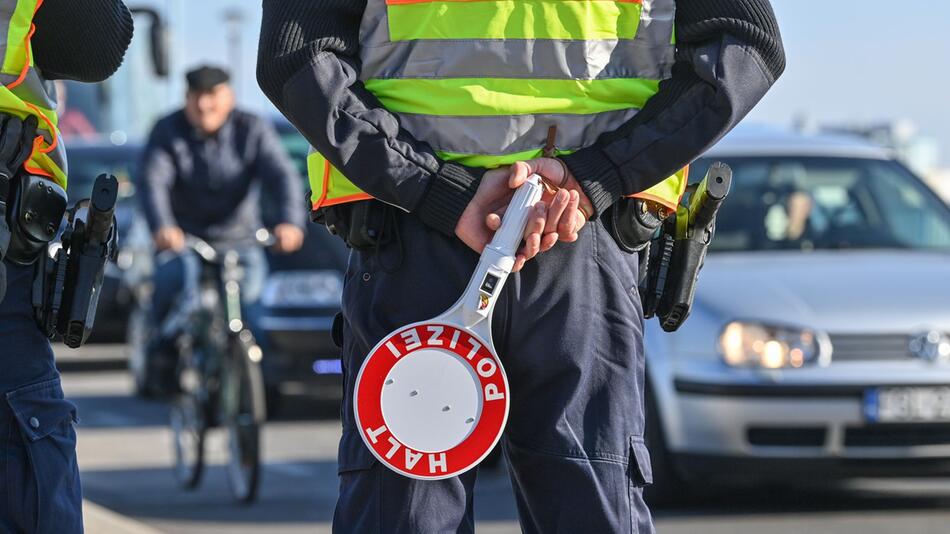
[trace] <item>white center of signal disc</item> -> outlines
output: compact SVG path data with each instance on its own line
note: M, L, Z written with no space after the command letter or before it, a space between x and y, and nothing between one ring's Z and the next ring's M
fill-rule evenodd
M399 441L412 449L422 452L438 452L452 449L466 439L475 427L482 409L482 396L479 380L471 366L453 352L430 348L426 348L404 355L392 368L385 379L380 399L382 415L389 430Z

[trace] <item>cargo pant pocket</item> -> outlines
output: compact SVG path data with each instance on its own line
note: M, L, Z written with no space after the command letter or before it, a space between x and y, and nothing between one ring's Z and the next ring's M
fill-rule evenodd
M630 437L630 455L628 464L629 474L629 493L631 516L630 514L631 532L638 534L655 534L655 529L650 511L643 498L643 490L645 486L652 484L653 478L650 455L642 437Z
M14 415L16 422L11 427L8 438L7 478L6 482L11 509L18 516L17 521L24 531L39 533L64 533L69 534L82 532L81 489L76 454L76 433L73 424L77 422L75 405L64 399L59 379L57 378L8 392L6 400Z
M653 476L650 456L647 447L642 438L634 437L630 437L630 451L629 466L631 473L631 479L636 485L641 486L649 485L653 483Z

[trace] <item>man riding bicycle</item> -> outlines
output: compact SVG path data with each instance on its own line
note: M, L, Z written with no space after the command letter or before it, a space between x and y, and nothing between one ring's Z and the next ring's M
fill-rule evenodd
M283 148L275 130L265 119L237 109L228 73L221 68L205 66L187 72L186 107L159 120L152 131L137 175L139 198L152 234L157 254L150 322L154 333L164 321L184 285L185 272L181 254L185 249L187 234L218 246L238 250L244 273L242 292L244 307L251 311L259 298L266 272L266 260L253 235L263 225L273 226L274 250L280 253L289 253L301 248L306 213L302 208L301 179ZM146 392L160 395L172 392L175 385L173 341L153 335L147 346ZM266 205L275 207L272 211L262 212L262 194L273 196Z

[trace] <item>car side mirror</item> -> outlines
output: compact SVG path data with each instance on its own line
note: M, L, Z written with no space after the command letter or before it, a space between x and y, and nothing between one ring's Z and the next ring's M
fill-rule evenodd
M168 30L163 18L155 9L144 7L135 7L130 10L133 15L145 15L150 19L149 36L150 40L149 47L154 74L161 78L167 78L169 74L169 35Z

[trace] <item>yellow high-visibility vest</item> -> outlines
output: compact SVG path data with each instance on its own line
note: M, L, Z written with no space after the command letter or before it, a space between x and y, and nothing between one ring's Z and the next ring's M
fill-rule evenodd
M26 170L33 174L47 177L65 189L67 182L67 172L64 147L60 143L55 101L52 96L54 91L34 67L31 41L35 28L32 20L44 0L0 0L0 34L6 37L0 41L0 57L4 58L0 71L0 112L24 118L34 114L38 119L38 129L32 153L25 165Z
M674 0L368 0L360 31L361 81L415 138L427 142L441 158L468 166L492 168L542 156L550 127L557 127L556 154L563 155L594 144L600 135L626 124L657 93L660 80L669 78L674 52ZM307 158L313 209L370 198L314 149ZM686 186L687 173L686 169L636 196L649 199L675 210Z

